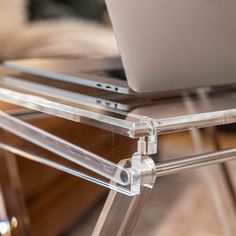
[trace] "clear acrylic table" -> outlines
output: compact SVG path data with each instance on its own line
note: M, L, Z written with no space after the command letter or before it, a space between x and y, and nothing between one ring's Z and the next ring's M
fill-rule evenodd
M52 159L50 155L41 156L35 149L20 148L2 135L0 143L0 149L54 168L110 189L110 193L92 235L130 235L133 231L146 200L156 180L160 176L181 172L185 170L214 164L218 164L218 171L226 184L220 186L215 176L215 171L209 167L207 171L209 186L212 190L225 235L235 235L234 217L225 208L220 195L221 189L225 188L228 193L228 200L235 206L235 195L225 163L236 158L236 148L222 149L217 140L217 126L236 123L236 87L232 85L227 87L209 88L200 88L189 91L183 91L171 96L165 96L158 94L140 94L124 95L86 87L25 74L7 72L0 78L0 99L1 103L0 120L0 127L5 133L14 135L55 155ZM78 123L130 139L134 144L133 152L119 158L120 163L114 163L105 157L84 148L38 127L32 121L36 119L42 119L46 117L62 119L68 122ZM158 136L180 131L189 131L196 151L193 155L176 159L166 160L158 160L158 153L159 147ZM24 219L24 211L22 207L15 213L11 213L11 221L2 207L4 200L0 194L0 219L4 227L14 228L14 215L23 226L19 235L29 235L27 223L19 219ZM206 152L203 145L202 132L203 128L211 141L212 152ZM22 205L22 201L19 196L14 200ZM116 221L112 218L116 213Z

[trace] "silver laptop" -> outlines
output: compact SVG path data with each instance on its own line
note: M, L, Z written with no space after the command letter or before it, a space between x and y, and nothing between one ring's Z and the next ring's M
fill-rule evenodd
M35 61L30 64L29 62L8 62L4 65L9 69L32 73L42 76L47 76L53 79L58 79L116 92L129 94L130 93L144 93L179 90L180 89L230 84L236 82L236 29L235 25L236 19L236 2L231 0L222 1L212 0L145 0L147 1L137 0L122 1L120 0L106 0L108 9L119 47L125 73L123 80L119 80L122 74L122 66L119 60L101 60L96 62L90 63L90 68L85 69L81 68L76 60L69 60Z

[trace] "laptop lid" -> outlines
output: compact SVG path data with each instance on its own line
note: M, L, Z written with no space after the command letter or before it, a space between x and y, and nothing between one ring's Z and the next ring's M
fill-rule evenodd
M210 0L132 0L127 1L113 0L106 0L108 10L120 49L123 63L130 88L137 92L149 92L181 89L185 88L233 83L236 81L236 29L235 25L236 19L236 1L228 0L224 1Z

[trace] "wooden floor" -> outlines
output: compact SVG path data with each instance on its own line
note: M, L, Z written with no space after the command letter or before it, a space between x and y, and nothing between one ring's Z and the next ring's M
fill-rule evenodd
M149 200L146 205L135 231L134 235L137 236L160 236L158 235L165 236L212 236L219 236L223 235L222 229L213 200L210 190L205 177L205 173L208 171L206 167L195 170L187 171L183 173L164 177L158 179ZM188 145L188 137L185 135L174 135L168 138L162 138L160 141L163 148L162 155L176 158L182 155L184 149L186 154L193 152L191 145ZM72 236L83 235L81 236L91 235L94 226L103 204L100 204L90 212L82 221L78 222L70 232L66 235ZM235 135L228 133L220 136L221 143L225 148L235 146ZM236 161L231 161L229 164L234 183L236 183ZM170 152L174 149L175 153ZM171 149L168 147L176 147Z

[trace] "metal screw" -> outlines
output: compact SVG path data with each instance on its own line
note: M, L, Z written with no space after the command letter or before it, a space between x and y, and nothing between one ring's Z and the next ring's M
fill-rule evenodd
M120 174L120 179L121 177L122 182L127 183L129 178L128 173L126 171L122 170Z

